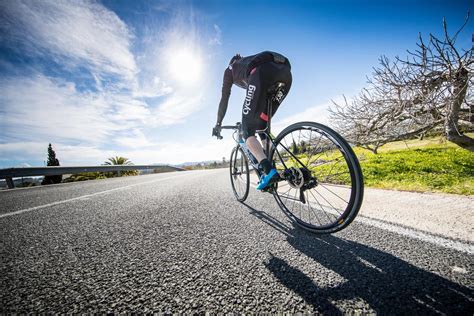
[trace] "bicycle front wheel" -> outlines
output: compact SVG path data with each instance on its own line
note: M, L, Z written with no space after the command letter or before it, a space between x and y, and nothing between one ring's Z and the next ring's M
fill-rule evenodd
M245 201L248 195L249 191L250 180L248 163L247 159L240 146L236 146L233 150L231 154L230 163L230 177L233 190L234 194L238 201L242 202Z
M301 227L316 233L332 233L347 227L355 218L361 206L363 198L363 177L358 160L351 147L338 133L326 126L315 122L301 122L292 125L283 130L275 140L275 146L271 154L272 159L281 176L282 180L275 185L273 194L280 208Z

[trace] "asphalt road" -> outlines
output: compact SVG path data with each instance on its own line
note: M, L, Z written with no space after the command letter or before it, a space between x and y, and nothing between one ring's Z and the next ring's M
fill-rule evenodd
M227 170L182 172L94 181L0 192L0 279L1 313L20 312L255 312L308 312L315 311L331 314L354 312L388 314L473 314L473 253L444 244L408 236L361 219L343 231L329 236L317 236L295 227L278 208L272 196L252 190L246 205L236 202L231 191Z

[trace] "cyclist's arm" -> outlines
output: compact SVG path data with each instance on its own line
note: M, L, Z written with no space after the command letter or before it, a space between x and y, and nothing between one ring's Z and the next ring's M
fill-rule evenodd
M221 124L226 112L228 106L228 102L230 97L231 89L233 82L232 71L228 68L227 68L224 73L223 83L222 90L222 94L218 109L217 124Z

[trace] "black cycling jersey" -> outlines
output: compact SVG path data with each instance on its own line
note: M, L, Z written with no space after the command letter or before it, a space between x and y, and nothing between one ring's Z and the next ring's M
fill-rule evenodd
M288 72L290 71L291 67L289 60L281 54L269 51L265 51L257 54L237 59L232 63L228 67L225 71L224 74L222 90L222 96L219 105L217 121L220 125L224 117L227 109L231 91L232 83L244 89L248 89L249 81L249 77L252 75L251 72L261 65L268 63L273 63L283 65L285 65ZM290 86L291 84L291 73L290 75ZM289 85L287 90L289 90Z

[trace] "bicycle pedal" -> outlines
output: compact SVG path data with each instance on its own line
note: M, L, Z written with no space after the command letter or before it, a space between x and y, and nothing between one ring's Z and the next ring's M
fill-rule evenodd
M273 185L270 185L265 188L260 191L262 192L272 193L274 192L274 188Z

